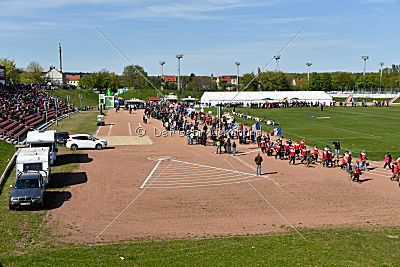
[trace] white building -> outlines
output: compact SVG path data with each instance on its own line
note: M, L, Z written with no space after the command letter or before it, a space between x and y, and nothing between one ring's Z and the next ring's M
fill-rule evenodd
M45 78L49 85L62 85L63 83L63 74L53 66L51 66L49 71L45 74Z
M218 104L233 103L243 103L244 105L254 103L281 102L285 100L289 102L298 101L303 101L311 103L315 103L319 102L328 105L333 101L332 97L326 93L322 91L249 91L245 91L243 92L204 92L201 98L201 104L207 106L214 106Z

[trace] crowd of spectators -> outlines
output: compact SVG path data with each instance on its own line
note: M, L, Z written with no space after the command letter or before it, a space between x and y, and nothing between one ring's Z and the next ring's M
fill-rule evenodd
M0 133L3 140L12 142L18 140L25 135L28 131L33 129L49 120L56 118L56 100L38 87L27 84L18 84L16 85L0 85ZM59 116L68 112L68 106L62 101L57 101L57 115Z

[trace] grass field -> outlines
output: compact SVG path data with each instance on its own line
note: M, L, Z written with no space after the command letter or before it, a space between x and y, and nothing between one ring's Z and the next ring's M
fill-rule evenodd
M74 103L76 107L80 107L79 93L80 94L82 95L82 106L98 106L99 101L98 98L98 94L94 92L91 90L80 89L74 90L66 90L56 89L54 90L48 90L46 91L50 93L49 94L64 100L66 101L67 97L67 95L70 95L70 103Z
M6 161L10 160L14 153L14 146L10 144L3 141L0 141L0 175L1 175L8 164L8 162Z
M201 240L185 240L134 242L122 242L117 244L101 245L78 245L74 246L65 244L60 248L39 249L23 255L0 255L0 262L7 266L25 266L30 265L53 266L84 266L118 266L122 265L137 266L247 266L251 265L272 266L301 266L305 265L322 266L396 266L400 265L400 258L396 250L400 244L398 228L388 228L372 227L368 229L325 229L303 230L307 240L305 241L293 233L207 239Z
M394 157L400 156L400 145L399 141L400 135L400 107L328 107L321 112L320 108L266 109L254 109L240 108L236 109L237 112L268 119L274 120L279 122L282 129L282 136L296 140L306 139L308 145L316 145L321 148L328 144L332 148L332 141L338 139L341 141L342 153L346 150L351 151L358 157L360 152L365 149L369 160L383 160L384 155L390 151ZM243 123L246 121L250 127L255 121L249 119L237 118L237 121ZM266 131L279 126L272 126L262 123L262 130ZM214 114L216 114L216 109L212 109ZM311 116L319 116L319 119Z
M159 91L149 89L140 89L136 90L130 90L120 95L123 98L127 100L133 98L137 98L146 101L148 101L150 97L163 97L157 92ZM164 90L159 92L162 92L162 94L167 95L170 93L177 95L179 99L186 98L184 97L192 96L192 91L183 91L183 98L182 95L182 91L172 90ZM200 99L203 93L204 92L194 91L193 93L193 97L196 98Z
M389 101L393 98L363 98L358 97L354 98L354 101L360 103L364 100L364 102L371 103L375 100L379 102L384 101ZM337 102L345 102L347 98L345 97L333 97L333 100ZM396 100L395 103L400 103L400 98Z
M52 130L63 131L67 131L71 134L78 134L83 133L92 134L96 131L97 127L96 123L97 121L97 116L100 113L96 110L97 111L88 111L80 113L73 115L71 115L70 119L67 118L59 122L59 125L54 124L48 129Z

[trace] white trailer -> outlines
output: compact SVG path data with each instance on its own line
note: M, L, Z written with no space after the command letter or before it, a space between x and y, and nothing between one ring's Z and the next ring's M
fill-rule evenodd
M26 143L29 147L33 148L48 147L50 150L50 164L53 164L56 159L57 154L58 150L56 146L56 131L54 130L49 130L45 131L29 131L27 134Z
M22 173L27 172L38 171L43 177L44 182L45 186L49 182L51 170L50 165L50 148L46 147L41 147L39 148L22 148L19 153L16 159L16 172L17 178Z

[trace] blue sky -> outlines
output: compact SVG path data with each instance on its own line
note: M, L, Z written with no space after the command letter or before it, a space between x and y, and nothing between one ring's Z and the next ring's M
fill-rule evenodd
M240 73L256 71L258 67L263 67L302 26L307 28L281 56L280 69L285 72L306 72L305 62L313 62L312 71L342 71L361 72L363 66L361 55L369 55L367 71L377 71L382 60L386 65L400 64L399 44L400 40L399 28L400 0L357 0L353 1L295 0L172 0L168 1L138 0L0 0L0 57L13 58L19 67L25 67L31 60L39 61L45 69L58 64L58 41L63 45L63 70L90 72L104 68L120 74L127 63L93 28L97 26L136 64L142 65L150 75L158 75L160 71L159 60L165 60L164 74L177 74L176 53L184 54L181 66L181 74L211 75L236 74L235 61L240 61ZM267 69L275 69L274 62Z

